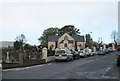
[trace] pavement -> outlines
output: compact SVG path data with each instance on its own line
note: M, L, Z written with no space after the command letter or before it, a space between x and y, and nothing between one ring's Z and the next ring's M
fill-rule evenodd
M54 62L46 64L33 66L28 67L20 68L7 69L3 70L2 74L2 78L5 79L119 79L120 75L120 67L117 67L116 64L116 52L111 53L106 55L97 55L85 58L80 58L80 59L69 62Z

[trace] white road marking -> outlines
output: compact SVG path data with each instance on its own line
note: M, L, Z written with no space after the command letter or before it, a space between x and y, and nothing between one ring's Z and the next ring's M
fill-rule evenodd
M49 63L46 65L51 65L53 63Z
M50 64L45 64L33 66L26 67L20 68L18 68L6 69L2 71L16 71L28 69L32 68L39 67L47 65L51 65L53 63L48 63Z
M102 73L104 74L100 77L104 78L106 78L108 77L104 75L112 68L111 66L113 65L108 65L107 70L106 68L105 73ZM111 62L111 64L113 63L115 62Z

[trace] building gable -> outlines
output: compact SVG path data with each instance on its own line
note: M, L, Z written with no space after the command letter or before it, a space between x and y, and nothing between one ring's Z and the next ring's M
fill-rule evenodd
M62 35L58 40L58 42L60 42L65 39L66 39L66 36L68 40L74 40L73 37L72 37L68 34L66 33Z

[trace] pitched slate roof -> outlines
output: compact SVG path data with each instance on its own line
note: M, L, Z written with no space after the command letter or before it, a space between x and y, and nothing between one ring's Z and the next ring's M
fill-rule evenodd
M76 35L75 36L71 36L73 37L75 41L80 42L84 42L85 40L84 41L84 36Z
M73 37L75 41L80 42L84 42L85 40L84 41L84 36L76 35L75 36L71 36ZM49 36L48 40L49 42L53 42L58 41L58 39L62 36Z
M48 39L49 42L59 41L57 40L61 37L59 36L49 36Z
M73 43L73 40L68 40L68 43Z

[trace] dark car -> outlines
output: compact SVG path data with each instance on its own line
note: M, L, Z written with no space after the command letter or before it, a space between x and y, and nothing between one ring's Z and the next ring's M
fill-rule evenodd
M75 60L80 58L80 54L76 51L72 51L71 53L73 54L73 59Z
M117 66L120 66L120 45L118 47L117 45L116 51L118 52L117 55L117 59L116 57L117 61Z
M120 51L118 55L117 53L117 66L120 66Z
M120 51L120 46L119 44L116 48L117 51Z

